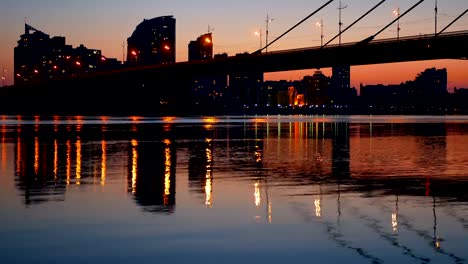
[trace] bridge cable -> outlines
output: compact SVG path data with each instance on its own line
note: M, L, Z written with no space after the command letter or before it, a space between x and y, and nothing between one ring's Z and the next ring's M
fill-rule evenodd
M442 33L448 28L452 25L458 20L462 17L467 13L468 13L468 9L466 10L459 16L455 19L448 25L446 27L436 34L436 37L440 35Z
M327 6L332 2L335 0L329 0L329 1L316 10L305 18L292 27L281 35L269 43L264 47L258 50L251 54L258 54L262 52L265 49L291 31L298 26L311 17Z
M385 30L396 22L411 11L423 2L426 0L420 0L419 2L414 5L409 9L402 14L400 15L387 25L379 31L373 35L365 39L358 43L359 44L366 44L373 40L374 38Z
M338 37L340 36L346 31L353 26L362 19L366 16L372 12L379 6L385 2L387 0L383 0L375 6L351 24L337 35L330 40L322 46L322 48L329 44L330 43Z

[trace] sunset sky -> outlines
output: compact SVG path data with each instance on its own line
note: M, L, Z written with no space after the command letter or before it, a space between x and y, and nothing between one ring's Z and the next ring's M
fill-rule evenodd
M124 0L84 0L80 1L64 0L3 0L0 6L1 35L0 40L0 66L6 70L7 85L11 85L13 77L13 50L24 31L25 20L34 27L52 36L65 36L67 44L77 47L82 44L91 49L100 49L105 56L122 60L124 43L143 19L149 19L160 16L173 15L176 20L176 61L186 61L188 57L188 43L211 29L213 33L215 54L225 52L231 55L242 52L253 52L259 48L260 40L253 32L261 30L265 43L266 19L267 13L273 20L269 25L269 40L271 41L328 1L326 0L308 0L276 1L258 0L254 1L176 0L171 1L151 0L128 1ZM352 67L351 77L352 85L358 87L360 83L367 84L396 84L413 79L419 73L430 67L447 68L449 81L449 92L455 87L468 88L468 60L441 60L418 62ZM315 46L320 46L320 27L315 24L322 19L325 43L338 33L339 0L335 1L270 47L268 51ZM399 8L401 14L419 1L416 0L388 0L344 34L342 38L342 43L358 41L376 33L395 18L393 11ZM435 30L435 0L426 0L408 15L400 19L400 37L424 34L433 34ZM468 0L438 0L438 29L442 29L468 8ZM379 0L342 0L342 15L343 29L381 1ZM265 74L266 80L296 80L313 73L314 69L310 70ZM452 31L468 30L468 13L447 30ZM380 34L376 39L393 38L397 36L396 23ZM330 69L322 69L326 75L330 75Z

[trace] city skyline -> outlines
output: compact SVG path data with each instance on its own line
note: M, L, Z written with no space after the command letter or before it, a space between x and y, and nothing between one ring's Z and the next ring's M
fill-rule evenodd
M13 77L13 50L22 33L25 17L29 24L53 36L64 36L72 46L84 45L89 48L101 50L106 56L122 60L125 41L142 20L172 14L177 21L176 38L177 47L176 62L188 60L188 45L190 41L207 32L212 31L214 53L227 53L231 56L241 52L252 52L259 48L259 37L265 42L265 28L269 23L269 41L271 41L326 2L322 1L311 4L301 1L286 5L277 3L268 5L263 1L246 5L241 0L235 3L220 3L212 1L165 3L158 1L141 1L138 5L112 1L111 6L107 0L91 4L64 1L57 3L50 1L43 1L39 3L31 1L8 1L1 10L0 21L5 31L0 41L0 64L5 70L6 84L11 86ZM397 84L409 79L427 68L447 68L449 75L448 89L468 87L468 60L441 60L351 67L351 86L358 88L360 83L367 84ZM314 46L320 46L322 30L326 42L338 33L338 6L340 1L335 1L275 44L269 47L269 51ZM343 43L361 40L375 33L395 18L391 11L399 7L402 13L418 1L387 1L342 36ZM426 0L411 13L399 20L401 37L422 34L433 34L435 25L434 1ZM438 30L443 28L468 7L464 0L438 1ZM343 29L379 2L373 0L366 3L348 0L342 1L342 13ZM315 69L290 72L265 74L265 80L299 80L305 75L312 75ZM447 31L464 30L468 28L468 17L464 16ZM380 34L378 38L395 38L397 34L396 23ZM321 69L325 74L330 75L331 69ZM315 23L320 20L323 26L319 28ZM266 22L267 14L274 21ZM263 32L260 36L254 35L255 31Z

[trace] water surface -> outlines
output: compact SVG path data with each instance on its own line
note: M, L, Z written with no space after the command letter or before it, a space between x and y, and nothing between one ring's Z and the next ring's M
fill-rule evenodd
M307 263L468 263L468 116L268 116L167 118L118 117L43 117L1 116L0 124L0 261L4 263Z

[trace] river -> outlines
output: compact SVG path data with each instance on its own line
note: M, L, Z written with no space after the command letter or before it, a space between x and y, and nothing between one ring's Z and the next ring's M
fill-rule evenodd
M468 263L468 116L292 116L157 117L52 117L0 116L0 261L4 263L318 263Z

